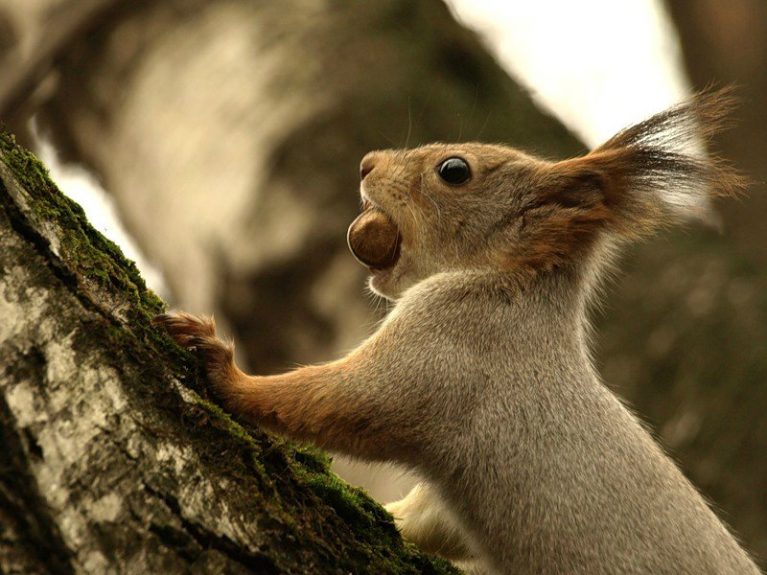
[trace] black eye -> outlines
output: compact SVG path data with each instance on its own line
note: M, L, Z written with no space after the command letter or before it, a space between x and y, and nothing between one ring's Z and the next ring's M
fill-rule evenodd
M453 185L459 185L464 183L470 179L471 173L468 163L463 159L459 157L452 157L443 161L438 167L438 173L441 179L447 183Z

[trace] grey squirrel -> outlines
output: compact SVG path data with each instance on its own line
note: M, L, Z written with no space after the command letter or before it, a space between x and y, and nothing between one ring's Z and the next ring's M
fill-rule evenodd
M177 313L156 318L179 344L196 349L203 357L211 386L226 406L238 414L291 437L367 460L395 461L417 471L425 480L408 497L388 506L405 538L457 561L473 573L554 574L646 573L651 574L759 573L756 566L694 488L619 399L600 382L589 355L587 310L602 272L620 245L680 220L706 216L712 196L733 195L744 187L743 179L722 160L693 151L722 128L734 100L727 90L706 92L624 131L584 156L553 163L508 147L475 143L428 145L410 150L371 152L361 163L362 215L350 226L348 240L354 255L371 269L370 288L397 303L374 334L341 359L268 377L246 375L234 364L232 343L218 339L212 319Z

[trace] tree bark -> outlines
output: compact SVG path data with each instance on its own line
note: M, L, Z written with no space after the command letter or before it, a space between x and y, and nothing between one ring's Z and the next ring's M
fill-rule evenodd
M117 248L89 226L80 208L59 193L38 161L2 132L0 144L0 443L0 573L454 573L446 562L428 558L401 541L389 517L378 505L328 472L325 456L238 423L206 399L195 360L150 326L150 318L165 307L145 286L132 263L124 259Z

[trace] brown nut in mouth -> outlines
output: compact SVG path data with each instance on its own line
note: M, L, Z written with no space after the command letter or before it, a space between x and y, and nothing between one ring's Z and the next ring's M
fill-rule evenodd
M351 224L347 233L347 243L352 253L359 262L376 270L389 268L395 265L399 259L400 251L401 236L395 223L382 211L374 207L370 207L361 213Z

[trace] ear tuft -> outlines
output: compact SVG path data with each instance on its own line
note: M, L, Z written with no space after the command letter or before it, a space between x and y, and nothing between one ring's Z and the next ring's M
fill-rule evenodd
M580 259L580 255L591 249L597 239L617 240L645 235L659 227L688 219L713 221L712 200L719 196L737 196L745 190L746 180L724 160L709 151L712 138L726 127L729 115L736 104L732 88L700 92L682 103L620 132L587 155L554 163L539 163L530 187L535 190L534 198L523 210L517 245L512 253L507 253L503 265L536 271L551 269Z
M627 232L634 226L638 232L682 219L711 220L713 199L719 196L738 196L746 189L746 180L729 164L710 150L713 137L727 127L730 115L737 104L732 86L718 90L707 90L693 96L684 102L620 132L581 160L606 172L618 187L608 190L607 201L615 211L617 217L623 221Z

